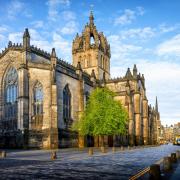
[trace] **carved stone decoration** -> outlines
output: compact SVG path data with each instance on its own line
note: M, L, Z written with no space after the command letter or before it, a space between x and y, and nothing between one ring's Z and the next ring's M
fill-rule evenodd
M17 61L18 55L16 52L10 52L12 53L8 53L7 57L6 55L7 61L8 59L10 63L11 62Z

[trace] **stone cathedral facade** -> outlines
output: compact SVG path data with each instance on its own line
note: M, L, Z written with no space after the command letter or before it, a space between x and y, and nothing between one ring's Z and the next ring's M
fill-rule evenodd
M0 147L7 147L18 148L22 147L29 148L47 148L89 146L89 139L93 140L93 146L100 146L101 142L100 138L96 137L79 137L76 132L72 132L70 128L73 122L76 121L84 110L88 97L93 89L105 86L116 93L116 100L121 102L125 107L129 114L129 121L127 125L127 134L106 138L106 143L111 145L113 140L117 145L131 145L154 144L158 143L159 126L161 126L157 100L155 107L151 107L146 96L145 77L139 73L135 64L132 71L128 68L124 77L111 79L110 72L110 60L111 56L110 47L106 38L103 33L98 32L94 23L94 18L91 12L89 19L89 23L87 23L81 35L77 34L72 44L72 55L73 61L72 65L58 58L54 48L50 54L30 44L30 35L27 28L24 33L22 44L16 44L9 42L8 46L0 55Z

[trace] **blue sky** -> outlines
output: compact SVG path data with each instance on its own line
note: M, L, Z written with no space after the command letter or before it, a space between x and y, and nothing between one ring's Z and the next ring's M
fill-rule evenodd
M137 64L138 70L145 75L146 81L147 96L150 104L154 105L156 95L158 98L162 124L173 124L180 121L180 70L180 1L178 0L153 0L149 1L145 0L86 0L37 0L31 0L27 1L17 0L0 0L0 50L7 46L9 39L14 43L18 43L22 42L22 35L25 28L28 27L31 35L31 44L36 45L40 48L50 52L54 46L59 57L71 63L71 49L72 41L76 33L81 33L85 24L87 23L90 9L93 9L97 29L104 32L111 46L111 77L124 76L124 74L129 66L132 70L133 64Z

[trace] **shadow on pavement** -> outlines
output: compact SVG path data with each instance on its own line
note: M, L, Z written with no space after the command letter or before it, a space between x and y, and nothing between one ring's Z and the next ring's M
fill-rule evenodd
M20 159L22 160L7 158L3 158L5 159L0 159L0 173L2 169L3 171L5 168L16 167L18 168L18 166L35 165L34 164L38 165L36 164L45 164L46 162L47 161L32 160L24 160Z

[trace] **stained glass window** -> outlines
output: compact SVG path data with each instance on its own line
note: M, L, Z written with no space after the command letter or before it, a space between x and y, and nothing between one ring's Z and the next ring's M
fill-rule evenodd
M68 125L68 121L72 120L71 119L71 94L69 88L69 87L70 86L66 85L63 91L63 118L66 124L67 123Z
M18 76L17 72L15 68L11 67L8 71L5 78L5 89L4 93L5 97L4 96L5 104L4 106L5 110L5 121L11 122L10 123L6 123L4 124L9 124L4 128L7 129L16 129L17 127L17 106L18 88Z
M34 90L34 115L39 115L43 114L43 88L41 83L39 82L35 85Z

